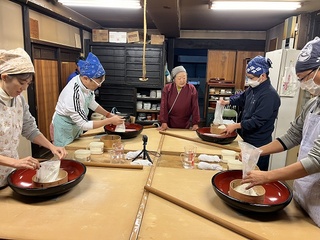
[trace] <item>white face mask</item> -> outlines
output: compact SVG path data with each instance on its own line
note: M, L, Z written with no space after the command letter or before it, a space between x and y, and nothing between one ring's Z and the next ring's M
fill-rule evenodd
M253 88L258 87L256 86L260 85L260 79L261 75L256 81L251 79L252 78L248 78L247 76L247 81L248 85L252 87Z
M315 73L313 77L311 79L301 82L300 81L300 86L302 90L307 90L311 94L317 96L319 96L320 94L320 86L314 83L314 79L318 72L319 68L319 66Z

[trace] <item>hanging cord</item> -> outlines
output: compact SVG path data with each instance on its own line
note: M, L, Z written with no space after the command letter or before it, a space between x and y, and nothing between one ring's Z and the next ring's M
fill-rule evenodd
M144 31L143 36L144 34L143 49L143 54L142 71L142 78L139 78L140 81L146 81L149 79L146 76L146 61L145 57L146 53L146 43L147 27L146 12L146 8L147 0L144 0L144 9L143 13L144 23Z

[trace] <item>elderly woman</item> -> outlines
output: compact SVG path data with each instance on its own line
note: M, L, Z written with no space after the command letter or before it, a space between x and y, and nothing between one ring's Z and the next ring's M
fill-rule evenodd
M44 136L37 127L34 117L30 114L29 107L21 93L28 88L33 79L34 71L34 67L28 54L23 49L20 48L7 51L5 50L0 50L0 115L1 119L0 126L0 187L5 186L8 174L16 168L38 169L40 166L38 160L29 156L25 158L19 159L17 149L19 144L20 136L21 135L34 143L50 149L53 154L57 155L60 159L66 156L66 152L64 148L56 147L48 140Z
M172 71L171 75L173 82L166 85L163 89L162 94L160 111L160 115L159 119L161 123L159 130L165 130L169 128L177 128L188 129L192 126L192 130L197 130L200 119L198 100L198 94L196 88L191 84L187 84L187 76L186 69L182 66L176 66Z
M51 127L53 126L53 134L54 144L58 146L66 146L81 135L84 131L101 127L110 124L118 125L123 123L124 120L120 117L112 114L100 106L95 100L95 96L94 91L101 86L105 79L105 71L98 58L90 52L85 60L79 60L78 64L81 66L80 71L80 75L75 76L60 93L53 118L53 123ZM90 109L107 117L102 120L89 121L87 117Z
M265 172L257 171L252 171L244 178L243 183L250 183L249 187L279 180L287 180L296 179L294 182L294 198L305 210L310 216L316 224L320 227L320 96L320 38L317 38L307 43L301 51L296 64L296 73L301 83L301 88L308 91L313 95L316 96L308 101L300 114L291 125L286 134L278 138L272 142L261 147L262 155L266 155L281 152L292 148L300 144L300 148L297 162L288 166L270 171Z

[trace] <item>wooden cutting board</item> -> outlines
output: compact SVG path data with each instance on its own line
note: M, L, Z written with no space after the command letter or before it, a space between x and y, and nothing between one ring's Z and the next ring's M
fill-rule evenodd
M246 214L236 211L225 204L215 193L211 184L211 179L215 172L210 170L190 170L174 168L157 168L153 179L152 186L157 189L168 194L219 217L234 224L242 227L268 239L288 239L292 240L309 239L318 239L319 233L319 228L295 206L293 201L283 210L276 213L269 214ZM149 197L148 202L140 230L139 239L151 239L155 236L159 239L243 239L245 238L214 223L159 197L149 193Z

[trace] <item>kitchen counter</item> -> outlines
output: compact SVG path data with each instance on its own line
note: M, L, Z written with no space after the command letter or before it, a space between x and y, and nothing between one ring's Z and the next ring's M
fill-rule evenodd
M190 145L191 141L177 137L161 134L154 128L146 129L136 138L123 140L126 151L136 151L142 149L142 134L148 135L147 150L161 152L161 157L151 156L155 164L151 167L144 166L143 170L101 167L87 167L87 172L82 182L70 191L58 197L46 200L26 199L16 194L8 187L0 191L0 213L2 217L0 232L0 238L21 239L186 239L245 239L244 237L202 217L144 190L144 185L149 185L155 188L236 225L242 227L268 239L318 239L320 231L308 216L304 215L293 201L283 210L273 214L247 214L241 213L227 206L215 193L212 188L211 179L216 172L211 170L183 169L179 156L185 145ZM71 157L73 151L80 148L86 148L91 141L98 141L100 137L92 136L101 132L96 130L87 133L66 147ZM215 154L220 155L221 148L204 143L194 142L198 153ZM198 139L194 131L171 129L167 132L173 133L178 136ZM96 155L93 161L105 161L105 155ZM229 145L237 148L236 141Z

